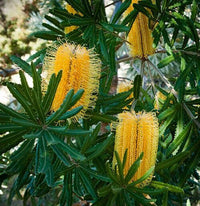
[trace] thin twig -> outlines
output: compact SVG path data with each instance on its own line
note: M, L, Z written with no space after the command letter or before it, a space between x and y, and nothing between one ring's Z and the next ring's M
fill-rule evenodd
M0 70L3 70L1 71L0 72L0 77L8 77L18 73L19 69L6 69L0 68Z
M171 84L167 79L163 73L148 59L149 60L147 60L152 67L156 70L163 81L166 85L171 91L174 96L178 99L178 95L177 92L176 92ZM200 124L196 119L196 118L192 113L188 107L184 102L183 105L183 106L185 110L188 115L197 126L199 128L200 128Z
M151 81L153 92L155 96L156 91L155 87L155 83L152 75L150 70L150 66L148 61L147 60L148 71Z
M116 3L121 2L121 0L116 0L118 1L115 1L107 5L105 5L105 9L106 8L110 6L115 4Z

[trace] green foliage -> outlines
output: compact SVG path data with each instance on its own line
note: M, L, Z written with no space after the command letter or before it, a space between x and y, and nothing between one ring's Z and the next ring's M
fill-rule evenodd
M66 0L78 13L73 15L57 3L44 18L49 22L42 24L46 28L42 31L36 31L32 35L47 40L58 41L63 39L95 49L101 60L102 65L99 94L94 108L87 112L87 118L76 120L75 115L79 113L83 107L73 107L83 94L83 88L75 93L73 88L67 93L63 103L57 111L51 111L51 106L63 72L52 75L46 93L43 95L42 88L41 69L37 67L43 60L46 48L32 55L26 62L16 56L11 57L12 61L21 68L20 75L21 84L6 83L7 88L20 104L22 108L21 112L16 111L0 103L0 152L1 156L0 163L0 184L12 176L16 177L9 196L8 202L10 206L15 195L23 199L25 205L30 198L34 202L55 190L59 190L55 205L71 205L76 202L85 201L94 205L120 205L150 205L154 202L158 205L184 205L188 199L195 204L200 199L194 199L192 194L199 190L200 124L199 96L200 92L199 28L199 3L195 0L174 1L156 0L156 4L152 4L150 0L143 0L134 5L134 9L127 17L122 18L124 11L131 5L131 0L126 0L116 9L111 18L107 17L103 0L83 0ZM144 176L134 182L130 181L139 167L142 160L142 154L133 164L125 176L123 171L127 156L127 150L122 161L113 149L115 132L111 130L110 124L118 121L117 114L130 109L137 111L156 111L159 121L160 132L156 168L151 168ZM114 79L118 72L119 59L116 54L122 45L127 42L125 38L139 12L141 12L149 18L149 27L153 30L154 43L159 49L154 56L142 60L140 71L136 75L132 75L133 88L128 91L116 94L112 92ZM175 71L169 79L165 74L164 69L168 67L170 63L176 63L178 75ZM142 188L137 186L155 170L153 181L149 185ZM155 109L155 91L159 91L167 98L159 99L160 107ZM72 25L78 27L68 34L64 34L64 28ZM29 87L24 72L30 75L33 80L33 87ZM114 153L117 161L117 166L109 167ZM160 52L165 53L165 58L154 62ZM131 58L126 58L120 60L129 63ZM152 70L160 77L155 81L157 77L151 74ZM189 8L191 15L185 15ZM134 98L129 98L130 94L134 94ZM8 161L3 160L7 155ZM147 71L151 72L146 75Z

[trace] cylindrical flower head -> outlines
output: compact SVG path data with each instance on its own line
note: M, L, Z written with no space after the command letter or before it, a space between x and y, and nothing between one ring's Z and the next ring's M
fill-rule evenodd
M136 114L135 112L129 113L131 112L125 112L118 115L119 122L116 128L115 146L113 150L117 151L122 162L124 154L127 148L127 159L124 170L124 175L126 175L131 165L135 162L142 152L144 153L141 163L136 173L130 182L138 180L141 177L153 166L155 165L156 161L159 133L158 121L154 113L148 112L150 113L144 113L146 112ZM153 172L149 177L137 186L142 187L146 185L152 180ZM116 159L114 155L113 162L113 168L116 164Z
M85 111L94 106L97 98L99 87L99 82L101 71L101 63L97 56L93 50L94 49L88 49L79 45L70 44L66 42L58 45L56 44L51 47L47 52L44 62L44 68L48 73L47 79L48 81L53 73L57 74L62 69L62 77L57 89L54 100L52 105L51 110L56 111L60 106L62 104L65 97L69 90L73 88L76 93L80 89L84 89L83 95L79 101L73 107L84 106L80 113L78 113L79 117L84 115Z
M78 14L80 13L76 11L70 4L66 4L66 8L65 6L66 9L69 13L75 15L73 14ZM74 30L78 28L77 26L67 26L69 27L65 27L65 34L67 34Z
M146 58L148 57L146 56L153 54L155 51L154 47L153 49L153 44L152 31L149 27L148 22L149 22L148 17L143 14L140 12L136 18L129 33L127 39L129 43L130 41L130 46L129 44L131 54L133 57ZM132 5L134 3L138 3L138 0L132 0L132 2L128 9L126 10L125 15L126 16L134 9Z

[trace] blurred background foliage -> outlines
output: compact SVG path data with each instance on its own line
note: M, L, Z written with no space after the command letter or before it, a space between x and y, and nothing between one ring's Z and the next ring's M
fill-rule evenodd
M126 18L122 18L123 13L131 1L127 0L123 5L121 1L85 0L75 0L25 1L1 1L0 16L1 20L0 35L0 64L2 89L6 85L16 100L17 112L1 104L0 109L1 154L0 165L0 181L1 185L0 204L5 205L72 205L72 201L78 205L150 205L155 200L155 205L198 205L200 198L199 170L200 144L200 97L200 54L199 50L200 18L200 2L196 0L173 1L157 0L154 6L150 0L140 1L133 12ZM102 67L99 96L94 110L89 112L90 118L81 120L75 123L68 120L58 123L64 113L61 108L61 112L55 119L48 111L47 97L55 93L51 86L59 82L59 78L54 76L49 86L50 93L46 94L46 99L41 97L41 68L47 47L53 41L58 41L66 38L71 42L79 43L90 48L94 47L101 59ZM124 108L131 109L130 102L127 98L132 92L134 96L134 111L156 111L160 125L160 136L156 167L153 181L150 185L142 189L122 185L117 180L118 174L112 171L108 162L112 162L114 134L109 125ZM127 46L126 37L138 12L142 12L149 17L152 26L156 53L144 60L131 57ZM44 122L52 119L49 128L42 138L46 138L48 144L43 144L38 136L39 128L33 117L42 118ZM33 86L27 86L24 74L20 71L20 82L12 83L4 78L13 73L18 73L16 66L28 74L33 82ZM133 88L126 92L115 95L117 84L122 81L131 81ZM5 9L9 5L20 3L21 12L17 17L8 15L15 13L10 6L10 11ZM72 5L80 14L73 15L67 12L65 8L66 3ZM64 28L72 25L78 27L67 35ZM72 102L76 95L80 98L79 94L75 94L70 91L67 96ZM39 168L35 171L37 161L42 163L47 162L44 168ZM48 155L44 157L35 153L40 150L46 151ZM57 140L59 136L62 140L66 138L69 143L64 145ZM28 90L35 101L26 98ZM65 107L69 109L71 104L66 101ZM158 96L158 91L162 94L162 98ZM67 157L68 152L73 158ZM157 108L154 106L157 99ZM40 99L35 98L36 93ZM21 90L26 87L26 91ZM37 102L42 102L41 106Z

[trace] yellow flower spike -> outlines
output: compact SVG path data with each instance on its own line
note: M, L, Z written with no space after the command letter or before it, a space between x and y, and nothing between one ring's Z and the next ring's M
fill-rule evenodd
M53 73L58 74L59 71L62 70L62 77L57 89L54 100L52 105L51 110L56 111L60 106L62 104L65 97L69 90L73 88L76 93L80 89L84 89L84 93L80 100L72 107L84 106L80 113L75 117L77 118L85 116L85 111L93 107L97 98L99 87L99 82L101 71L101 63L97 56L93 50L94 49L87 49L79 45L78 46L65 42L66 43L55 44L48 50L46 56L44 60L44 68L48 73L47 80L47 84L50 78Z
M155 51L154 47L153 49L153 44L152 31L149 27L148 22L149 22L148 17L147 17L143 14L140 12L136 18L129 33L127 39L129 43L130 41L130 46L129 44L131 55L134 57L138 57L142 59L145 58L147 58L147 56L153 54ZM138 0L132 0L132 2L128 9L126 10L125 15L126 16L134 9L132 5L134 3L138 3Z
M66 5L65 9L71 14L75 15L76 14L81 14L75 10L70 4L66 4ZM65 32L64 30L65 34L67 34L78 28L77 26L67 26L69 27L65 27Z
M149 112L149 113L144 112L136 114L135 112L129 113L131 112L125 112L118 115L119 121L118 126L117 124L116 130L115 145L114 150L118 152L121 161L123 160L123 156L127 148L128 149L127 154L127 159L124 170L124 175L126 175L131 165L135 162L142 152L144 153L143 158L137 172L135 174L130 182L136 181L146 173L149 169L155 165L156 161L159 133L158 121L154 113ZM148 178L137 186L142 187L147 185L152 180L153 172ZM116 159L114 155L113 160L113 168L116 164Z

